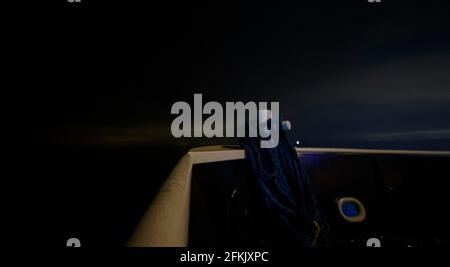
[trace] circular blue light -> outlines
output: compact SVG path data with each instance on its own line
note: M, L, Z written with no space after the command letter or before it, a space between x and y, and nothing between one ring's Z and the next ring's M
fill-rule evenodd
M357 204L352 202L344 202L342 205L342 211L345 216L350 217L354 217L358 215L359 211Z

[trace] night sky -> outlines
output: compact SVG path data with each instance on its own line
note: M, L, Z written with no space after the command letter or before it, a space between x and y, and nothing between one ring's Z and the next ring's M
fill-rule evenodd
M279 101L282 116L292 122L291 138L304 147L339 147L450 150L450 10L446 2L382 0L381 4L364 1L320 1L316 5L297 2L297 5L252 3L206 5L187 3L178 3L138 5L129 1L100 1L82 0L81 4L61 1L20 1L3 10L6 14L7 69L2 88L3 144L13 148L10 180L16 181L19 193L13 201L21 202L25 197L38 196L15 211L21 214L43 220L41 234L59 230L58 241L66 240L68 232L82 235L89 231L101 242L122 244L170 170L188 148L208 144L236 143L235 139L176 139L171 136L170 125L175 116L170 114L171 105L179 100L193 104L193 93L202 93L205 101L256 101ZM101 227L103 218L110 218L108 227Z
M21 130L42 129L43 138L51 141L95 145L195 145L233 141L195 139L177 140L170 135L170 106L177 101L193 102L193 93L203 93L205 101L279 101L283 116L293 122L293 136L300 141L302 146L391 147L411 149L450 149L450 74L450 19L448 9L436 3L412 3L405 5L395 5L386 1L380 4L355 1L345 4L297 5L275 5L253 4L205 6L166 6L156 5L140 6L118 2L110 3L87 1L77 5L56 0L56 3L36 4L16 8L17 14L11 21L8 56L12 80L7 102L14 105L14 121L19 124L29 121Z

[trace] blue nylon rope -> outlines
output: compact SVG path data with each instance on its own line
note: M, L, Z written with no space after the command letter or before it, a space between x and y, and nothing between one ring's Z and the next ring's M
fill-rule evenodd
M261 137L244 137L239 140L240 144L245 150L246 158L256 179L256 183L260 193L260 203L269 218L260 218L263 222L267 231L271 233L273 245L284 244L290 243L290 244L308 247L317 244L326 244L329 228L325 218L322 213L317 200L311 189L310 181L308 176L302 167L296 151L293 145L291 145L283 131L280 129L279 143L277 147L273 148L260 148Z

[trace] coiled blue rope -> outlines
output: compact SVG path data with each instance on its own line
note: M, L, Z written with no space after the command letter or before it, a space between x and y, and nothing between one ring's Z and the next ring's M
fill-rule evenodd
M279 143L277 147L273 148L260 148L261 137L248 137L240 138L240 145L245 149L246 159L249 163L256 180L260 195L260 203L266 217L260 219L264 226L270 245L287 245L287 244L307 247L326 244L329 228L325 218L319 206L317 199L312 191L310 179L301 165L300 160L294 147L288 140L284 132L280 129Z

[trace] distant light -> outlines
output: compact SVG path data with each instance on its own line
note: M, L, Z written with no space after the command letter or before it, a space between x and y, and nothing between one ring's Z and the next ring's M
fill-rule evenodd
M299 145L301 143L298 141L296 141L296 145Z

